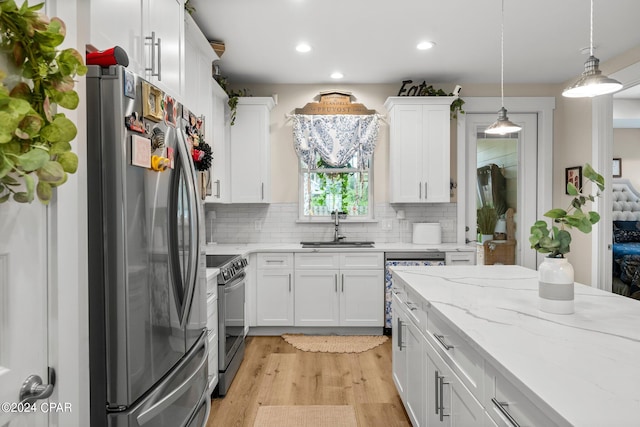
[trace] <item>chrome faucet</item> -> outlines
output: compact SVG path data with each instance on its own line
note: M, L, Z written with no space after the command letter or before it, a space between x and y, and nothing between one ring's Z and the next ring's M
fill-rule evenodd
M347 213L343 212L332 211L331 215L334 220L334 242L337 242L345 238L345 236L339 234L340 219L346 219Z

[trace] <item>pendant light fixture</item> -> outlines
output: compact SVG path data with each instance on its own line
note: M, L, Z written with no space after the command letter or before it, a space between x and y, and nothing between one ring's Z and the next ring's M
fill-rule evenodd
M593 0L591 0L590 19L590 55L588 59L585 63L585 70L575 83L568 87L563 91L562 95L566 97L576 98L585 97L592 97L617 92L624 86L616 80L603 75L599 69L599 59L593 55Z
M495 135L506 135L504 134L519 132L522 128L509 120L507 116L507 111L504 106L504 0L502 0L501 21L501 103L502 107L498 112L498 120L488 127L485 131L486 134Z

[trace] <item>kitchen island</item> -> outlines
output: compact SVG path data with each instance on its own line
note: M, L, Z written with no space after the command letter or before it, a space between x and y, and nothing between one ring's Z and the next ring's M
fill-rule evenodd
M394 268L394 379L414 425L431 424L431 418L461 425L473 420L474 425L538 425L625 426L640 425L640 302L579 284L575 287L575 315L551 315L538 310L537 272L518 266L456 266L451 267L412 267ZM416 366L403 359L419 353L417 345L422 346L425 363L424 382L415 386L411 370ZM435 378L428 370L436 365ZM456 400L465 402L456 406Z

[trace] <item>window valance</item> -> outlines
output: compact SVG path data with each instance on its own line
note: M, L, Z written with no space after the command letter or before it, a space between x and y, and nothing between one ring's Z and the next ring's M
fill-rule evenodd
M367 115L314 115L294 114L293 119L294 147L300 159L310 168L316 167L318 156L330 167L338 167L345 166L356 154L360 164L358 168L365 168L375 148L379 127L379 115L375 114Z

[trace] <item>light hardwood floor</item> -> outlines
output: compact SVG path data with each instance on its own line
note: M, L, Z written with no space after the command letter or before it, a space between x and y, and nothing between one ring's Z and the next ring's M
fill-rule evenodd
M391 363L391 339L374 349L359 354L336 354L303 352L294 348L279 337L248 337L245 356L238 373L225 397L212 400L212 407L207 427L253 426L258 408L262 405L352 405L355 410L359 427L406 427L410 424L392 380Z

